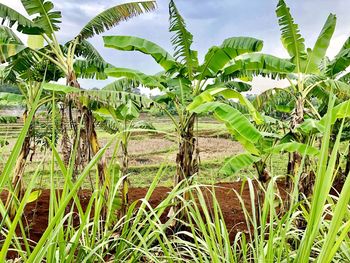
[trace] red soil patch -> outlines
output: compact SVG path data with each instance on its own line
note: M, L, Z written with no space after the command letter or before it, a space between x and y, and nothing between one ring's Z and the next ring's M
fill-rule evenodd
M242 182L235 182L233 183L217 183L215 189L215 194L222 211L227 228L230 232L230 237L232 241L235 234L239 231L247 231L246 222L241 204L234 190L241 194L246 206L249 211L251 210L251 205L250 194L248 184L245 184L242 191ZM41 196L34 202L27 204L25 208L23 222L29 230L28 238L35 242L39 240L44 232L48 224L48 218L50 194L49 190L43 190ZM152 207L157 206L167 195L171 188L163 187L157 187L153 193L149 201ZM130 203L145 197L148 190L147 188L131 188L129 191L129 195ZM81 204L84 209L88 204L91 193L89 190L82 190L80 193ZM207 198L208 207L212 210L212 201L211 195L208 191L213 189L210 186L209 189L203 189L204 194ZM1 200L6 201L7 192L1 193ZM282 196L285 196L285 192L279 186ZM66 212L70 212L70 207L67 207ZM79 223L78 218L75 218L76 223ZM167 215L163 215L164 219Z

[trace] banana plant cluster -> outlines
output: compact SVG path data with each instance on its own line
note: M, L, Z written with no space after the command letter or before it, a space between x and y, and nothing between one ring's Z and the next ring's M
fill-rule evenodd
M286 4L284 0L280 0L277 5L276 13L281 31L281 39L283 45L290 56L290 60L295 66L294 71L286 77L291 85L286 88L275 88L262 93L255 98L253 104L258 110L262 111L271 116L279 116L280 121L289 122L289 131L285 134L291 141L304 144L306 143L313 144L321 134L310 133L310 129L304 129L313 125L326 114L329 99L335 94L336 98L335 104L338 104L345 100L349 99L350 89L348 78L347 68L350 64L348 57L349 47L349 38L345 43L337 55L331 60L325 55L328 48L336 26L336 17L333 13L329 15L312 49L306 48L304 39L300 33L298 25L295 23L289 8ZM301 153L297 151L289 154L289 161L287 171L287 185L290 185L290 177L295 177L299 172L303 156ZM313 185L313 177L314 172L309 165L304 165L302 176L300 180L299 187L300 192L307 196L311 193L309 185ZM305 163L309 164L310 160L307 158ZM338 130L334 129L335 133L334 138ZM335 126L340 126L338 121Z
M83 27L79 33L66 43L62 44L58 41L57 33L60 29L61 18L61 12L56 10L52 2L44 0L20 0L27 14L23 15L4 4L0 4L0 16L3 20L3 24L0 29L0 59L2 63L6 63L4 78L6 82L16 83L19 77L26 82L33 79L37 83L55 81L64 77L68 86L81 89L77 78L88 78L105 79L104 69L109 66L87 39L99 34L133 17L153 10L156 6L154 1L149 1L126 3L112 7L98 14ZM100 148L94 124L92 111L81 103L81 99L74 96L77 93L73 92L63 95L61 112L62 132L62 150L66 166L71 160L71 152L74 144L77 144L78 151L76 163L84 167L91 155L96 155ZM101 184L109 180L103 158L98 165ZM29 45L25 46L12 29L29 36ZM73 136L69 137L68 124L69 122L73 130ZM35 17L32 19L27 17Z
M281 30L282 43L290 56L289 62L295 65L288 74L281 76L288 80L290 84L287 88L276 88L270 89L256 96L250 105L246 103L239 105L235 102L232 107L220 102L207 102L213 100L211 91L206 91L199 95L187 109L197 113L213 112L215 117L226 125L231 134L243 145L247 152L230 158L220 171L228 176L252 165L256 168L259 178L263 181L267 178L266 161L273 153L289 152L287 186L290 186L290 177L295 177L300 171L302 159L307 155L299 187L300 192L306 195L310 194L310 186L315 178L310 178L314 174L310 164L312 155L318 157L319 151L314 145L325 129L322 125L324 117L327 111L329 99L336 95L335 104L339 104L340 112L346 112L345 106L349 97L349 74L346 70L350 64L349 55L349 38L344 44L338 54L331 60L325 55L328 48L336 26L336 16L332 14L329 15L319 35L313 48L306 49L304 41L285 1L281 0L277 3L276 13ZM334 120L333 138L337 135L340 122ZM231 127L240 122L238 118L232 116L239 116L243 127L240 131ZM257 112L260 112L262 123L256 122L254 126L249 120L256 120ZM347 161L344 175L348 174L350 170L350 161ZM263 130L266 125L274 127L267 132ZM348 140L344 131L343 141ZM346 123L342 131L348 130ZM243 98L236 97L240 102ZM239 112L246 115L242 117ZM337 111L337 105L333 111Z
M158 88L163 94L160 99L172 104L176 111L176 116L169 115L175 126L179 146L176 158L177 170L174 185L183 180L190 180L199 170L199 156L198 139L195 135L194 129L200 113L192 109L196 107L193 103L200 105L213 100L217 97L223 97L227 99L239 99L240 103L249 107L256 122L261 122L259 115L249 102L240 92L249 90L252 86L246 81L257 75L276 77L281 77L285 76L294 70L294 64L286 60L260 52L263 46L263 41L249 37L234 37L224 40L221 45L211 47L206 54L203 62L198 62L198 52L192 49L193 35L187 30L185 22L174 2L170 0L169 7L169 31L173 33L171 40L173 47L173 55L153 42L142 38L130 36L103 36L105 47L126 51L137 51L149 55L162 67L163 71L155 75L148 75L133 69L111 67L105 70L106 74L113 77L123 77L140 82L143 86L151 88ZM236 135L245 128L238 122L233 122L233 129L237 131ZM220 111L222 106L217 104L215 110ZM253 127L246 119L245 124L249 124L248 128ZM242 114L238 112L239 118L242 118ZM248 133L254 129L248 129Z

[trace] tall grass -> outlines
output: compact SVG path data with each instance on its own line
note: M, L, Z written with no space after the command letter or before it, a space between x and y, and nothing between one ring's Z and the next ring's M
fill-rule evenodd
M284 202L278 186L279 177L273 177L265 188L254 180L247 179L250 195L250 205L236 192L244 213L247 232L228 229L215 194L218 189L215 185L189 185L185 181L173 188L162 202L154 208L150 205L149 200L163 174L166 173L166 167L159 169L144 198L131 204L123 218L117 218L115 212L121 182L120 171L115 169L117 160L116 150L109 166L111 185L107 201L105 197L106 186L99 187L97 173L95 167L107 148L117 143L120 138L118 133L102 148L77 177L76 182L72 181L76 148L73 152L70 164L65 166L54 144L49 139L51 147L50 175L51 179L49 214L49 224L39 241L34 246L27 234L22 219L25 206L30 198L36 177L40 176L39 167L32 177L22 200L16 203L16 216L10 219L4 204L0 201L1 225L1 241L0 262L5 262L9 251L15 251L23 262L215 262L350 262L350 239L348 234L350 227L349 207L350 191L350 180L348 176L339 197L329 195L338 166L336 159L339 151L341 128L332 149L329 148L331 129L331 112L333 101L330 101L324 135L321 147L321 153L318 157L316 181L311 199L298 202L298 186L290 194L290 207L286 212L283 206ZM33 114L31 111L1 175L0 189L4 190L8 182ZM85 209L80 202L79 190L90 173L94 173L96 184ZM181 209L169 218L164 219L167 209L180 202ZM64 181L59 193L55 179L56 164ZM303 217L307 224L306 229L297 228L299 219ZM172 231L175 219L183 226L179 231ZM294 180L294 186L298 183L300 173ZM233 240L230 239L231 231L236 231ZM184 192L189 198L184 201ZM211 206L207 205L210 198Z

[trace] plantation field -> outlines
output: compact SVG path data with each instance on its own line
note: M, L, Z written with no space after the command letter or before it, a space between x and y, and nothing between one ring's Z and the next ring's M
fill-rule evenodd
M272 10L273 1L258 1L243 12L238 9L246 3L240 1L226 1L223 5L208 1L193 12L190 1L132 1L108 7L108 1L69 4L56 0L0 0L0 169L0 262L62 262L197 263L269 263L350 262L350 38L345 30L347 21L341 18L343 25L337 28L336 9L348 10L344 0L336 4L315 3L296 4L291 0L277 0ZM281 44L271 43L275 38L276 28L272 28L271 15L279 27ZM304 37L293 14L301 11L298 17L309 34ZM319 11L312 20L306 18L312 5ZM200 26L199 42L189 30ZM122 25L137 16L146 16L132 22L124 30ZM324 19L322 30L311 30L314 25ZM322 12L321 8L331 8L332 13ZM258 16L263 9L265 19ZM109 31L116 26L122 30ZM159 43L167 43L164 49Z
M137 187L148 187L153 180L155 175L161 166L167 168L160 182L160 185L167 186L172 186L175 172L175 165L177 149L177 139L174 132L174 126L167 117L160 118L144 115L142 119L151 123L157 130L153 132L135 131L129 144L129 176L132 186ZM254 176L254 169L244 169L240 173L230 177L226 177L218 172L224 163L225 159L245 151L239 142L234 141L226 129L224 125L212 119L204 118L198 123L198 141L200 152L200 172L196 180L201 183L229 182L238 180L240 178L250 177ZM45 151L37 147L35 154L26 169L25 180L28 181L38 165L41 165L41 176L36 180L36 188L48 188L49 184L48 173L50 157ZM0 168L4 165L13 147L19 132L22 126L20 119L18 123L4 124L0 124L0 134L9 144L0 149L1 153L0 158ZM275 155L272 163L274 172L283 174L283 170L287 161L287 155ZM106 132L98 127L97 132L103 146L113 135ZM107 149L106 156L107 160L111 159L115 145ZM91 188L91 182L87 180L84 184L84 188ZM63 183L63 179L58 175L56 178L61 186ZM91 179L93 182L93 175Z

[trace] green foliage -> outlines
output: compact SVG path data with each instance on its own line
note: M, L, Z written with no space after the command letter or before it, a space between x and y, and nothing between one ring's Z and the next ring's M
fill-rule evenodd
M34 190L36 191L32 191L29 196L26 202L29 203L36 201L40 196L42 192L41 190Z
M241 105L245 106L246 107L256 123L261 124L262 122L262 118L258 111L257 111L248 99L242 94L241 93L226 87L225 83L223 86L225 87L219 87L222 85L220 84L215 88L211 88L201 93L201 94L194 98L193 102L187 107L188 110L197 112L198 113L196 109L198 109L203 103L208 102L214 101L216 96L220 96L227 100L230 99L237 99Z
M5 105L23 105L25 99L22 95L10 93L4 92L0 92L0 104Z
M174 56L177 61L184 64L187 72L187 77L192 80L194 72L198 66L198 61L197 52L191 49L191 46L193 42L193 35L186 29L186 25L184 20L180 14L173 0L171 0L169 4L169 20L170 24L169 29L170 32L175 33L171 39L172 44L174 49Z
M151 88L160 88L161 90L165 87L160 83L160 79L156 77L158 76L153 76L147 75L139 71L131 69L123 68L116 68L112 67L114 68L107 68L105 71L107 75L112 77L119 78L124 77L140 83L144 86Z
M16 123L17 121L17 117L13 116L0 116L0 122L1 124L5 124Z
M78 60L78 59L74 61L74 66L73 66L77 77L86 79L90 79L103 80L107 79L108 77L105 72L110 66L108 63L104 62L99 62L95 60Z
M68 86L54 83L49 83L45 82L47 83L43 83L43 88L44 90L54 92L66 94L69 93L75 93L80 92L80 89L73 87Z
M316 156L320 153L318 149L312 146L296 142L290 142L286 143L282 143L265 150L266 152L280 154L278 153L285 152L291 152L289 153L298 152L304 155L303 156L307 155Z
M54 6L52 2L45 0L21 0L23 6L27 12L29 16L36 15L36 17L32 21L46 33L50 35L54 32L59 30L59 26L57 25L61 23L61 12L59 11L54 11Z
M336 23L336 16L332 14L330 14L327 19L314 46L312 50L308 55L308 60L307 65L305 70L307 73L312 72L316 72L319 70L319 66L325 56L335 29Z
M263 41L254 38L246 37L232 37L225 40L219 47L215 46L210 48L205 57L204 63L201 66L201 74L205 77L215 77L218 73L229 61L242 54L246 53L255 52L260 52L263 46Z
M276 13L278 18L278 22L280 26L282 37L282 42L284 46L288 52L293 62L296 66L297 73L302 71L302 67L307 59L307 54L305 48L304 40L301 35L299 31L298 25L294 23L294 19L290 13L290 9L287 6L284 0L279 0L276 10Z
M14 33L10 28L4 26L0 26L0 63L3 63L7 62L8 58L14 55L24 48L24 46L22 42Z
M9 27L13 27L14 25L18 26L16 28L17 31L22 32L25 34L34 35L39 34L43 32L39 25L36 24L32 21L19 13L15 10L5 5L0 3L0 16L3 20L8 22L9 26Z
M94 79L103 80L108 78L104 71L109 67L111 67L111 65L105 61L99 53L93 46L93 45L84 39L75 45L75 54L74 54L76 58L73 65L75 73L78 78L90 79ZM70 45L74 45L75 39L65 44L63 48L65 52L68 52Z
M241 154L238 154L232 157L227 160L225 160L225 164L222 167L219 172L224 174L228 176L231 176L235 174L239 171L244 168L251 167L253 164L261 159L260 157L254 156L249 153L245 153Z
M259 75L266 76L273 78L282 78L293 71L295 67L295 65L287 60L276 57L271 55L258 53L252 53L250 54L244 54L239 56L227 63L223 69L223 75L224 79L232 79L242 77L251 77Z
M332 76L333 76L340 73L346 69L350 64L350 36L343 45L341 49L331 62L329 64L326 69L327 75Z
M192 110L193 112L198 113L209 112L213 112L215 118L224 123L229 131L234 135L236 139L244 144L249 143L253 144L263 137L260 133L248 119L237 110L226 104L219 102L207 102L209 103L202 104Z
M103 36L105 47L112 48L119 50L128 51L139 51L145 54L152 56L156 62L160 65L167 71L174 67L176 62L174 58L167 52L162 48L156 44L152 42L142 38L129 36Z
M134 104L141 109L142 108L148 108L152 105L152 100L148 99L147 97L130 92L113 90L107 90L103 89L98 91L94 90L87 90L82 92L82 96L92 103L96 102L97 104L100 103L106 107L110 106L116 108L122 105L126 105L129 101L133 101Z
M81 30L77 37L82 40L104 32L120 23L140 14L154 10L156 7L155 1L145 1L141 2L137 2L127 3L115 6L108 9L99 14L86 24Z

